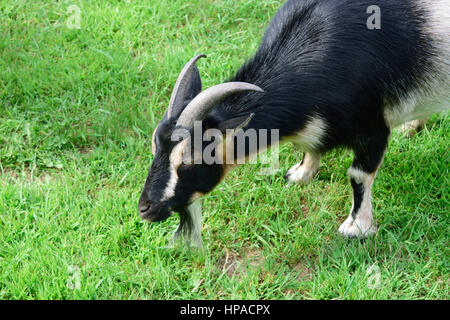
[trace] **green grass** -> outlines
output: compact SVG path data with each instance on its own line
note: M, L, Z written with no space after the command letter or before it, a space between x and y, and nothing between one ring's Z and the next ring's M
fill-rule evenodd
M137 215L137 203L151 160L151 133L168 104L172 87L184 63L197 53L208 54L199 64L205 87L219 83L231 75L256 48L266 25L282 1L235 0L107 1L18 1L0 1L0 299L11 299L355 299L449 299L449 163L450 121L447 114L435 115L421 133L409 140L397 131L393 133L386 159L375 183L373 192L375 217L380 230L378 235L363 242L344 239L336 232L351 207L351 188L345 175L353 156L345 151L335 151L325 157L320 172L309 186L284 188L283 173L302 156L289 145L282 146L280 172L272 177L254 176L254 166L246 165L236 170L213 192L203 200L205 253L176 248L164 250L178 222L177 217L160 224L146 224ZM81 8L81 29L68 29L67 7L74 2ZM72 266L80 272L80 289L69 289ZM369 286L374 275L366 272L374 264L380 269L380 287Z

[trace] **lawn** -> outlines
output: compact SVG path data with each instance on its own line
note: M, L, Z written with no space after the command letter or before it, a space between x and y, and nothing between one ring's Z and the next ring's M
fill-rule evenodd
M352 191L346 174L354 156L345 150L337 150L325 156L319 173L308 186L285 188L284 172L301 159L301 152L288 145L281 146L280 171L272 176L255 175L255 165L245 165L233 171L221 185L203 200L204 223L203 230L204 252L177 247L165 249L178 223L176 216L161 224L147 224L139 219L137 204L151 161L151 134L168 104L174 83L183 65L196 54L205 53L209 57L198 62L205 88L224 81L255 51L266 26L282 1L237 0L35 1L0 1L0 299L449 299L449 214L450 120L447 114L434 115L422 132L410 139L398 131L393 133L386 159L374 184L373 195L374 212L380 233L365 241L343 239L336 230L350 212ZM67 11L72 4L80 9L80 28L74 28L74 11Z

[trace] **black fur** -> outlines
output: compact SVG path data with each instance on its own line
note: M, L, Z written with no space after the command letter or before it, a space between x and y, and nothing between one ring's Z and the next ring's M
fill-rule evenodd
M280 129L281 138L292 135L303 127L308 118L317 114L326 120L329 129L323 145L318 152L324 152L338 146L357 148L361 142L388 130L383 115L386 101L396 102L419 85L425 73L432 67L433 43L422 30L425 14L410 0L290 0L283 6L269 26L258 51L229 81L241 81L256 84L265 90L266 94L249 93L232 97L212 110L210 116L218 121L253 112L255 116L248 127L253 128ZM382 30L369 30L365 24L369 15L365 12L370 5L378 5L382 11Z
M361 206L365 189L364 190L364 185L361 183L355 182L357 181L353 178L350 179L353 190L353 208L351 213L354 219L356 216Z

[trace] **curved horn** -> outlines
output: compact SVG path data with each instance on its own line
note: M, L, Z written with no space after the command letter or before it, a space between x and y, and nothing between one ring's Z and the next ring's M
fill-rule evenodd
M175 126L181 126L187 128L192 128L195 120L203 120L206 115L215 105L229 96L237 93L249 91L264 92L264 90L255 85L243 82L229 82L214 86L204 91L195 97L188 105L181 114Z
M167 111L167 118L169 119L178 112L173 109L178 106L185 100L188 93L191 79L194 71L198 73L196 66L196 62L201 58L206 57L206 55L202 54L196 56L189 61L184 67L179 76L177 80L170 99L169 107Z

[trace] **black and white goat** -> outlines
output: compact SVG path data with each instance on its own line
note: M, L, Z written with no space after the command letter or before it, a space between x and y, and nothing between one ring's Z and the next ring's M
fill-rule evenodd
M141 218L151 221L163 221L174 212L180 212L181 223L176 235L189 232L200 245L200 217L197 210L192 209L198 198L212 190L233 166L225 164L184 163L182 159L184 154L193 152L185 140L179 141L172 137L177 128L193 130L194 121L202 121L203 130L213 127L222 131L235 128L279 130L279 142L294 142L306 152L302 161L291 168L285 176L289 183L307 183L319 168L320 156L338 146L354 150L354 161L348 172L353 190L353 205L350 215L338 230L347 237L364 237L377 232L372 218L371 189L377 172L383 160L391 130L398 125L414 120L421 119L450 107L450 0L289 0L279 11L269 26L257 52L228 82L203 91L196 61L204 55L196 56L184 67L175 86L168 109L153 135L154 158L138 205ZM368 28L368 8L374 5L380 9L380 28Z

